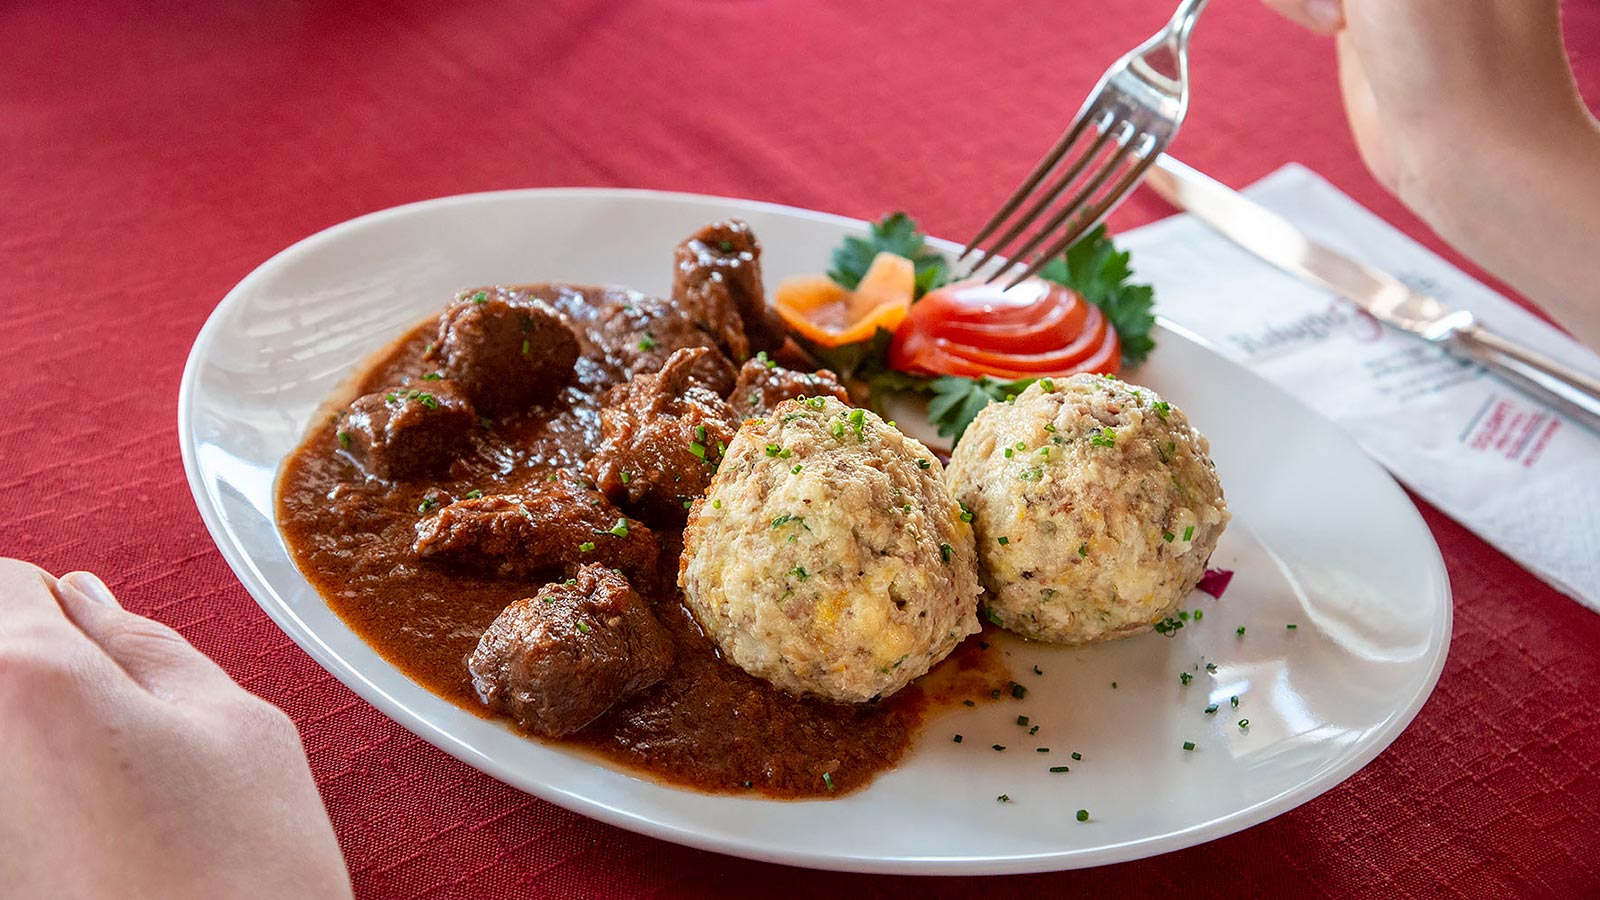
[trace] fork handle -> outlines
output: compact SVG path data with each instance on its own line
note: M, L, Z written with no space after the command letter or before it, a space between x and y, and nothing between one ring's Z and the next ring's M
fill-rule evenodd
M1181 42L1186 42L1200 14L1210 0L1181 0L1178 8L1170 21L1167 30L1172 39Z
M1506 339L1475 323L1449 333L1444 343L1448 350L1482 364L1515 386L1559 412L1574 422L1600 435L1600 380Z

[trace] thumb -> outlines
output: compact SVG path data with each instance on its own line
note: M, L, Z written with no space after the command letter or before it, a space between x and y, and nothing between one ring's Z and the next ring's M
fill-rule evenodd
M1315 33L1325 35L1332 35L1344 27L1344 14L1341 0L1264 0L1265 5L1286 18Z
M94 642L136 682L157 696L170 700L203 698L230 690L239 690L224 671L170 627L123 609L102 580L90 573L73 571L56 582L56 594L63 609L83 633Z

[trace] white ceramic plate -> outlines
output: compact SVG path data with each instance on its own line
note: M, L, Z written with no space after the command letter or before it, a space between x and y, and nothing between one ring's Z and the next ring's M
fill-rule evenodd
M1446 656L1451 622L1450 590L1440 554L1413 505L1384 472L1327 422L1185 335L1162 329L1153 358L1133 375L1179 404L1208 436L1235 517L1212 563L1238 572L1223 600L1195 595L1187 605L1205 613L1171 638L1155 634L1076 651L1002 640L1013 674L1030 689L1024 700L957 708L934 718L904 763L858 793L831 801L785 802L697 793L655 783L561 747L529 740L434 696L387 663L332 613L293 565L273 523L274 475L319 406L356 364L465 285L552 280L620 284L665 293L674 243L703 223L736 214L748 219L762 240L767 281L826 268L832 247L863 223L829 215L738 200L620 190L534 190L451 197L374 213L316 234L270 259L225 296L196 340L182 381L178 423L187 473L202 516L226 559L266 612L323 667L406 728L469 764L559 805L625 828L700 848L803 866L877 872L974 874L1052 870L1111 863L1182 848L1259 823L1325 792L1369 762L1408 724L1433 688ZM1042 727L1031 738L1015 721L1020 714Z

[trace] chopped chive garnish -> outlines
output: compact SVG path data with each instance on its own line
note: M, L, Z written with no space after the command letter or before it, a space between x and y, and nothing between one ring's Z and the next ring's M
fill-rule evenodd
M1038 665L1034 665L1032 668L1035 675L1042 675L1044 674L1042 670Z
M426 381L435 381L443 379L443 375L438 372L423 374L422 379Z
M689 449L691 453L698 458L703 460L706 456L706 447L698 441L692 441L689 445Z
M940 550L942 561L948 563L952 559L953 553L953 549L951 545L947 543L940 543Z
M1071 758L1075 761L1081 761L1082 757L1081 753L1075 751L1071 753Z
M1196 744L1192 741L1185 741L1182 745L1182 749L1186 751L1194 751Z
M803 465L799 464L795 464L791 469L791 474L798 474L803 470Z
M1009 447L1005 447L1003 453L1005 458L1012 458L1014 454L1013 449Z
M1030 720L1028 716L1020 715L1016 719L1016 723L1017 725L1026 727L1029 723Z
M704 443L707 439L707 434L705 426L703 424L695 425L694 432L697 440Z
M596 544L591 541L587 541L580 544L579 547L580 552L588 553L594 551L596 548Z
M350 434L344 431L339 431L337 434L338 441L342 447L347 449L351 446L352 440Z
M649 332L645 332L644 336L638 343L638 348L642 351L649 351L654 349L658 346L657 342Z
M1230 697L1230 704L1232 708L1237 708L1239 704L1239 699L1236 695Z
M590 626L586 623L581 621L576 624L578 628L582 633L586 634L590 633Z
M1245 626L1239 626L1236 630L1236 634L1240 636L1244 635L1246 630Z
M1213 703L1205 707L1204 712L1205 714L1210 715L1215 714L1219 708L1217 704Z
M1242 719L1238 720L1238 726L1241 730L1249 728L1250 721L1247 717Z
M1186 686L1191 683L1192 678L1191 674L1187 672L1182 672L1180 675L1180 680L1181 684Z
M1063 765L1061 766L1054 766L1047 769L1051 773L1064 773L1070 771L1068 766Z
M719 499L713 499L712 505L714 509L722 509L722 501Z
M825 772L822 777L824 783L826 787L830 792L834 790L834 783L830 773Z
M973 521L974 515L970 508L968 508L965 504L958 501L958 505L962 511L959 516L960 521L969 523Z
M999 536L997 539L998 544L1003 545L1008 545L1010 541L1008 536Z
M620 473L620 482L625 485L630 483L631 479L631 473L625 470Z
M964 706L973 707L976 705L974 700L967 699L962 701Z
M986 608L985 611L985 615L988 621L997 626L1003 626L1003 624L996 613L992 609Z
M991 748L998 752L1003 751L1007 748L1003 745L995 744Z
M957 743L961 743L963 740L963 735L959 734L955 734L953 738L953 742Z
M1217 672L1218 668L1216 664L1212 662L1208 662L1205 666L1206 670L1211 673Z
M1203 618L1203 610L1198 609L1193 611L1193 618L1196 622Z
M1192 525L1186 527L1182 539L1186 542L1191 541L1193 537L1195 529L1196 528Z
M1038 724L1032 726L1029 730L1028 734L1031 736L1037 734L1040 728Z
M1052 379L1048 378L1042 378L1039 383L1043 391L1053 391L1055 387Z
M1020 684L1013 681L1010 685L1010 692L1012 697L1019 700L1024 698L1027 693L1027 688Z
M478 499L483 497L483 492L479 489L474 489L464 494L464 497L468 499Z
M1298 625L1294 623L1290 623L1286 625L1286 629L1293 630L1297 629Z
M1009 795L1005 794L1001 794L997 796L997 802L1006 803L1010 801Z
M1175 540L1175 536L1172 532L1168 531L1164 531L1162 537L1164 541L1170 543Z
M625 519L619 518L613 526L607 532L617 537L627 537L629 533L628 525Z
M1035 749L1037 753L1049 753L1051 748L1046 747L1040 747Z
M1086 822L1089 818L1089 812L1085 809L1078 809L1075 815L1078 822Z
M1153 408L1157 411L1158 415L1163 419L1167 418L1170 411L1170 404L1165 401L1159 401L1153 404Z

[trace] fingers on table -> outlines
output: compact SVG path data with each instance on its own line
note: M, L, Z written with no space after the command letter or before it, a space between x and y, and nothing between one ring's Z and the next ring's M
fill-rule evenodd
M22 644L52 645L74 638L78 631L63 616L54 592L56 579L42 568L17 560L0 558L0 641L15 647Z
M167 699L191 699L208 697L220 691L238 692L239 688L224 671L170 627L123 609L110 591L98 577L86 572L73 572L62 577L56 584L55 596L71 621L135 681L150 692Z
M1283 16L1311 31L1325 35L1332 35L1341 29L1344 24L1343 6L1341 0L1264 0L1266 6Z

